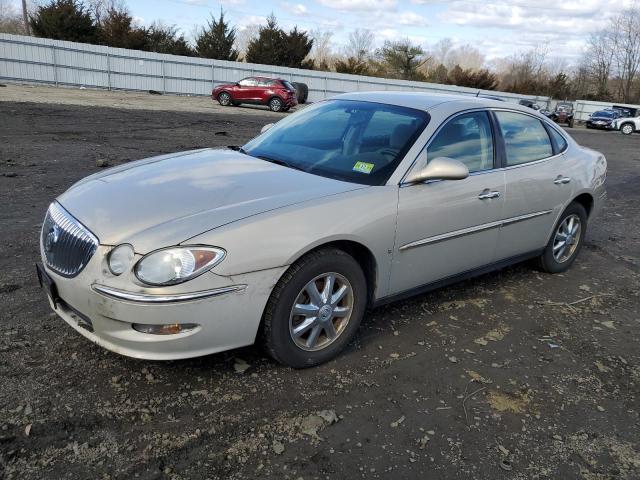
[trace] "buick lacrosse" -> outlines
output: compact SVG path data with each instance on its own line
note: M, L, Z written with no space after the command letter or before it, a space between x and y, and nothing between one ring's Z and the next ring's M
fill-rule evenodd
M138 358L163 360L199 356L260 342L276 360L294 367L310 367L335 357L354 336L367 309L524 260L535 259L542 270L552 273L565 271L573 263L583 244L587 226L605 200L606 161L602 154L581 146L545 117L526 107L482 98L394 92L349 93L313 105L263 129L262 133L242 147L197 150L155 157L112 168L80 180L50 205L41 231L41 258L37 273L55 312L85 337L114 352Z

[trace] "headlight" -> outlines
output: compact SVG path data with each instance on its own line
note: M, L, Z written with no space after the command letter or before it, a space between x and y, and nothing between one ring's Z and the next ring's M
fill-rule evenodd
M108 267L112 274L117 276L125 272L129 267L134 257L134 250L132 246L128 244L122 244L111 250L108 256Z
M144 256L136 265L134 270L137 278L144 283L153 286L162 286L178 284L191 279L209 270L222 261L227 253L223 249L212 247L192 246L190 247L174 247L156 251Z

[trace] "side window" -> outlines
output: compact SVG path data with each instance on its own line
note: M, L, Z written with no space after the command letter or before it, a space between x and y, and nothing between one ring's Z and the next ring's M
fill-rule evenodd
M519 113L498 111L496 113L505 143L507 166L517 165L546 158L553 155L553 150L549 136L541 121L533 117Z
M255 78L244 78L246 79L242 79L239 83L240 86L245 87L256 86L257 84L257 82Z
M486 112L474 112L456 117L450 121L440 130L427 149L427 156L428 160L440 157L449 157L460 161L466 165L470 172L492 169L494 162L494 154L493 139L489 117Z
M550 127L547 129L551 132L551 136L556 144L558 149L558 153L562 152L568 147L566 139L555 129L556 128Z

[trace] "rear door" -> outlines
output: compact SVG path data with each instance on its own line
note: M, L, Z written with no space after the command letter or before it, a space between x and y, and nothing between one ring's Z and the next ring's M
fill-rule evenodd
M549 234L557 217L572 195L573 187L570 173L572 169L570 163L561 152L567 147L563 136L550 126L545 127L542 121L534 116L519 112L505 111L494 111L499 126L498 131L504 144L504 167L506 189L503 216L503 224L500 230L499 246L496 253L496 260L509 258L531 253L541 249L547 244Z
M504 172L495 168L496 151L492 125L488 111L474 111L460 114L448 120L432 138L426 149L426 161L439 157L447 157L459 160L469 168L470 176L464 180L448 181L434 181L418 184L401 186L399 193L396 240L390 286L390 294L399 293L492 263L498 237L504 197Z

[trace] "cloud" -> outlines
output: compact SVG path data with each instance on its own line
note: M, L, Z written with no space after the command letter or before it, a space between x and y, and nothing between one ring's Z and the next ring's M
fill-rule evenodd
M406 11L398 14L394 16L394 23L406 26L427 26L429 21L423 16L411 11Z
M308 14L309 10L306 6L300 3L294 4L287 2L282 2L281 7L286 11L295 15L300 16Z
M315 0L321 5L338 10L345 11L365 11L365 12L385 10L386 11L391 11L395 10L397 4L397 0Z

